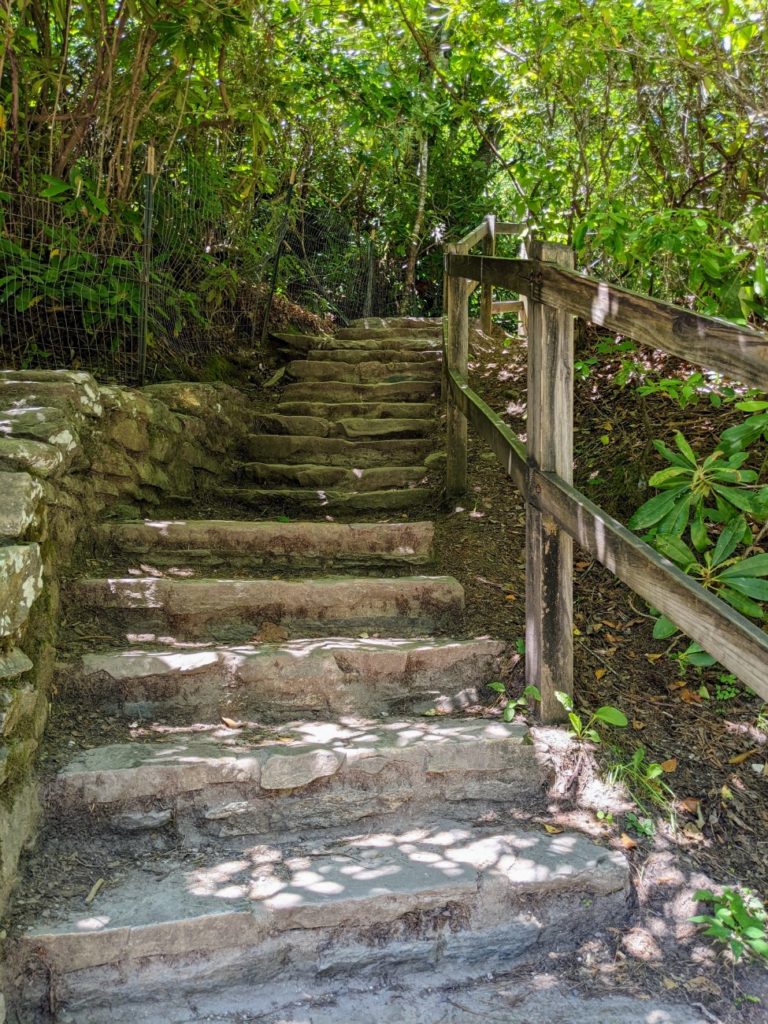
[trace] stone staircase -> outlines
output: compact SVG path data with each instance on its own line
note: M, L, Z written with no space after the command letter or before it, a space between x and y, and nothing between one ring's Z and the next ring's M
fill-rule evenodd
M382 1021L392 993L469 982L567 949L623 914L628 875L625 859L575 833L551 834L530 819L542 805L542 780L527 727L493 718L423 713L455 706L498 674L502 643L462 637L463 588L454 578L427 575L434 537L431 522L262 521L152 521L103 524L95 540L103 571L74 580L66 596L70 648L63 647L59 700L74 734L52 739L45 829L20 895L9 972L17 1021L82 1024L315 1021L309 1006L320 1007L322 1020L355 1021L355 992L377 1000ZM300 337L306 358L288 364L292 382L249 443L248 480L230 492L257 508L401 510L432 500L423 460L436 450L437 325L397 321L353 326L322 350ZM397 1020L416 1023L422 1017L399 1004ZM347 1009L328 1010L345 993Z
M340 330L333 339L289 334L276 336L291 357L286 367L287 383L273 412L261 417L261 432L250 437L241 485L223 490L227 497L259 509L277 507L287 511L392 511L413 509L434 499L426 479L436 447L435 395L440 383L440 323L406 318L371 327L371 321Z

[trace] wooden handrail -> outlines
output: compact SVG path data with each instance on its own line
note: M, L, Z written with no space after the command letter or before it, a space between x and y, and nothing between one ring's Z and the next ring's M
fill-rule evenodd
M470 255L458 246L446 247L445 376L448 422L447 493L458 496L466 487L468 422L493 451L526 500L526 680L542 690L541 716L550 722L563 717L553 690L572 692L571 542L581 546L762 697L768 701L768 635L690 577L589 500L572 485L572 393L573 359L572 316L576 315L699 365L765 390L768 386L768 338L757 331L700 314L581 275L563 264L572 258L566 247L530 241L527 260ZM490 290L496 284L526 297L529 315L528 378L528 449L467 383L468 320L466 303L474 281L483 284L486 314L518 307L518 300L494 304ZM490 217L463 240L481 241L517 227Z
M446 274L515 290L532 300L584 318L594 323L630 337L648 347L662 350L696 365L719 371L731 378L761 389L768 387L768 337L754 330L700 314L567 270L544 261L461 255L447 257Z
M709 592L556 474L544 473L529 464L526 446L492 409L473 391L459 372L448 369L446 375L452 399L481 438L486 442L527 502L549 515L586 551L669 619L768 702L768 635L727 604Z

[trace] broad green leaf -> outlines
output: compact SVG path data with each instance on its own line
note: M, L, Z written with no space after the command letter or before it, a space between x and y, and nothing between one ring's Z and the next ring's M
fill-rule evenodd
M696 467L697 463L697 459L695 453L686 439L681 432L677 432L675 436L675 442L680 451L685 459L689 462L692 467Z
M734 577L728 577L728 586L749 597L759 601L768 602L768 580L743 577Z
M690 470L690 465L688 461L680 455L675 452L658 440L654 440L653 443L657 451L673 465Z
M654 545L661 554L682 567L686 567L697 563L696 556L687 545L683 542L681 538L659 533L654 539Z
M761 605L742 594L728 587L723 587L718 592L718 596L728 603L743 615L759 619L763 617L763 610Z
M738 545L744 533L746 522L744 516L736 516L725 526L719 537L712 555L712 565L716 567L729 558Z
M670 620L664 616L660 616L656 621L653 630L653 638L662 640L666 639L678 632L678 627Z
M710 545L710 540L704 520L703 506L699 504L691 524L690 533L692 542L696 551L700 553L707 549Z
M683 467L671 466L652 475L648 481L649 486L659 488L663 487L671 481L679 482L677 478L691 475L691 470L687 467ZM676 485L673 482L672 486Z
M727 579L733 576L755 578L768 576L768 553L764 553L747 558L723 570L718 576L722 579Z
M500 693L506 693L506 688L504 684L500 682L496 681L487 684L487 688L495 692Z
M665 491L655 496L641 506L632 516L628 524L630 529L638 531L647 529L660 521L668 513L682 493L688 489L684 486Z
M600 706L594 713L594 717L598 720L617 727L625 727L628 723L627 717L617 708L610 706Z

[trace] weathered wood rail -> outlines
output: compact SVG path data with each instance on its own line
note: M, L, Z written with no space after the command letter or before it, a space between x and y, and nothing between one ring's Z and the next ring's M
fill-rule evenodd
M445 252L444 364L447 407L447 495L460 496L467 487L467 423L490 447L526 501L526 682L538 686L542 694L541 717L552 722L564 716L554 691L573 693L572 545L574 541L671 621L759 695L768 701L768 634L701 586L573 487L573 316L579 316L645 344L763 390L768 389L768 339L758 332L699 314L575 273L571 249L546 242L528 242L525 260L495 257L495 238L500 232L518 233L519 227L490 217ZM468 296L479 284L481 290L481 326L488 332L492 314L513 304L493 302L494 285L520 293L528 310L528 394L527 447L468 385ZM468 250L482 242L483 255L470 255Z

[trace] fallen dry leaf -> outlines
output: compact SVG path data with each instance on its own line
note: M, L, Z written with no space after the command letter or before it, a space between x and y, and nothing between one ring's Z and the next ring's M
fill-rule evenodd
M640 731L646 728L646 723L636 719L633 719L631 724L634 731Z
M732 757L728 759L728 763L732 765L739 765L743 763L748 759L756 754L760 753L759 748L754 748L743 753Z
M544 824L544 828L547 833L553 835L562 833L565 830L561 827L550 824Z
M661 763L661 766L664 772L669 773L674 772L678 765L678 760L673 757L668 759Z
M237 721L227 717L222 716L220 720L225 727L232 729L236 729L241 727L241 723Z
M679 803L680 808L692 814L696 814L698 812L701 802L699 798L688 797L681 800Z
M637 842L633 839L626 833L622 833L619 838L619 841L624 848L628 850L633 849L637 847Z
M607 668L599 668L594 671L595 679L599 681L607 674Z

